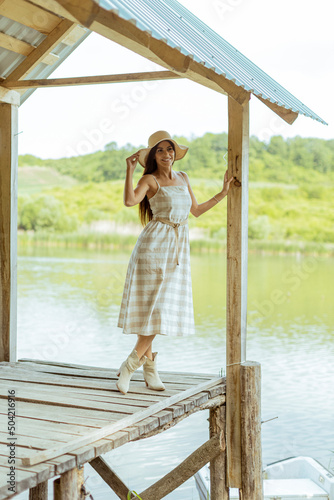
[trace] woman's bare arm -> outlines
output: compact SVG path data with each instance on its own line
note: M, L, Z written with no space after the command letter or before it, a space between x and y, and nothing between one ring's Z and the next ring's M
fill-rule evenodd
M192 200L192 205L190 211L195 217L198 217L212 208L227 195L229 188L233 178L228 179L227 174L226 170L224 177L224 185L222 190L213 197L199 205L190 185L189 178L185 172L181 172L186 181L188 185L189 192Z
M149 176L146 175L140 178L135 189L133 187L133 174L137 164L139 152L137 152L126 159L127 166L123 197L124 205L128 207L136 205L142 201L150 188L149 180Z

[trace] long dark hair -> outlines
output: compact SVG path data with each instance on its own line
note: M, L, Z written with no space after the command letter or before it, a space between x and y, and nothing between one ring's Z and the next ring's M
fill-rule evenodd
M144 226L153 218L153 214L146 194L144 198L139 204L139 215L141 223ZM157 170L157 163L155 159L155 154L158 147L160 143L159 143L151 149L148 155L146 162L146 166L145 166L143 175L152 174ZM173 148L175 154L175 147L172 141L167 140Z

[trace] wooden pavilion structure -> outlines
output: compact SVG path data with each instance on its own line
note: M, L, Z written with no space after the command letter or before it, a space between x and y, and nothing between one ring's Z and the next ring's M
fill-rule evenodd
M260 365L246 361L248 173L249 100L252 93L287 123L292 124L300 113L324 123L318 116L174 0L152 2L143 0L0 0L0 137L1 145L0 194L0 363L0 401L5 404L0 412L4 426L0 431L0 499L13 496L7 482L10 472L7 427L11 400L17 401L18 434L16 444L16 492L30 488L30 500L46 500L48 479L61 475L54 483L55 499L83 499L82 465L89 461L120 498L127 498L128 489L99 455L126 442L159 433L199 409L210 409L210 440L167 476L141 494L142 500L159 500L191 476L207 462L211 461L211 500L229 499L229 487L238 487L244 500L257 500L263 498L261 469ZM116 378L114 370L29 360L17 361L16 351L17 193L17 127L18 107L38 87L188 78L228 97L228 171L235 179L228 196L227 235L227 312L226 381L211 375L162 373L168 391L157 395L146 389L140 373L134 376L135 389L123 397L108 382ZM92 31L118 43L165 68L161 71L119 75L54 79L48 78L54 70ZM14 398L8 390L16 390Z

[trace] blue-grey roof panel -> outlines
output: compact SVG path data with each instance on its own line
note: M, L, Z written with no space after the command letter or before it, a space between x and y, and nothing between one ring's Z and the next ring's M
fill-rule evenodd
M41 62L29 73L25 79L36 79L49 77L55 70L78 46L92 31L86 30L83 35L74 45L67 45L61 42L53 49L52 53L57 55L58 59L54 64L50 65ZM0 33L4 33L17 39L36 47L45 39L46 35L40 33L34 29L23 25L6 17L0 15ZM0 46L0 78L6 78L25 58L25 56L4 48ZM20 99L20 105L36 90L31 88L22 93Z
M173 48L177 47L182 53L209 68L253 94L287 109L304 115L325 124L326 122L257 66L187 9L175 0L94 0L104 9L113 11L123 19L133 22L139 29L148 33L153 37L159 40L163 40Z

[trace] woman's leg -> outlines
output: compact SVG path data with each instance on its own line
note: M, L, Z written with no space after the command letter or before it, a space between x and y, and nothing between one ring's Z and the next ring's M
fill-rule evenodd
M142 356L145 356L145 361L143 365L143 371L144 379L148 388L159 391L165 390L165 387L160 378L157 370L156 359L157 353L152 354L152 343L154 339L155 335L149 336L142 336L138 335L138 339L135 348L139 358Z
M153 360L152 347L152 342L150 346L145 353L145 356L151 360Z
M152 343L155 337L155 335L146 336L140 335L138 335L138 337L136 345L134 349L135 349L139 358L139 359L144 355L145 355L150 359L152 359Z
M152 354L152 343L156 335L146 336L139 335L134 349L125 362L121 366L118 376L120 377L116 384L118 389L124 394L128 393L130 378L131 380L132 373L142 365L143 365L143 372L146 385L151 389L160 391L165 389L165 387L161 381L157 371L156 362L156 357L157 353Z

